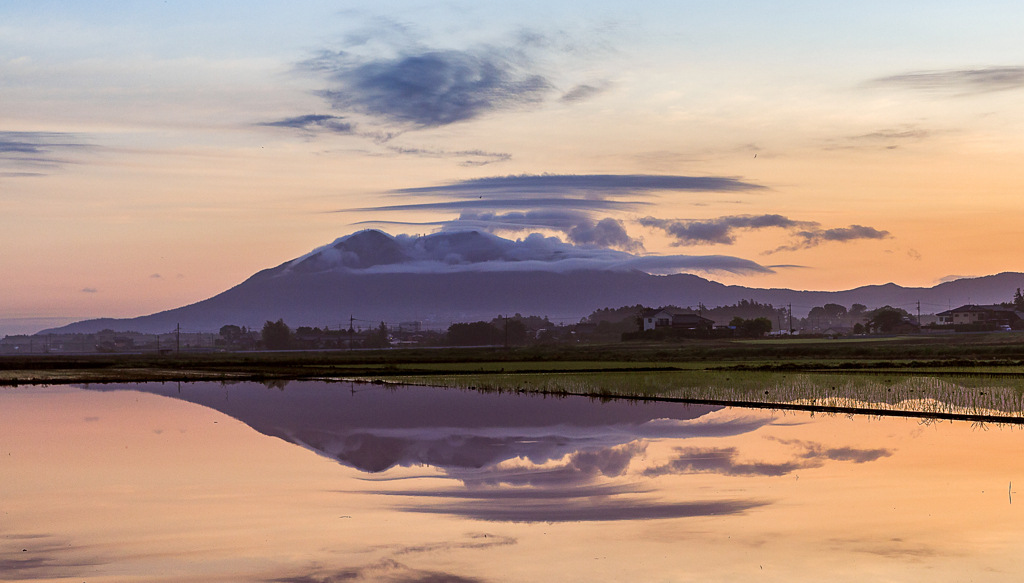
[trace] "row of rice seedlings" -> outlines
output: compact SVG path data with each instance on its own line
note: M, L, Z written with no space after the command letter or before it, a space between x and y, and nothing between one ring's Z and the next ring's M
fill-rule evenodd
M880 375L786 374L759 372L663 372L576 374L464 375L392 378L395 382L503 392L534 392L615 397L652 398L672 398L713 401L799 404L822 407L855 408L949 414L1024 416L1024 380L978 377L941 377Z

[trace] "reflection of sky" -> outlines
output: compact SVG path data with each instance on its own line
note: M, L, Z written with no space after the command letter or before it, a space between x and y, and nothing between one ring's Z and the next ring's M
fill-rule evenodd
M1010 580L1019 563L1020 509L1008 497L1024 470L1024 445L1015 431L956 423L924 426L912 420L833 417L702 408L694 409L420 389L350 391L348 386L291 383L282 391L255 385L183 385L177 400L177 385L107 386L95 391L66 388L10 388L0 393L0 580L210 581L223 580L310 582L340 581L737 580L802 581L923 580ZM382 460L405 460L373 472L286 438L304 428L339 436L366 435L406 440ZM498 454L443 458L438 443L448 440L454 453L498 450ZM530 449L530 442L546 435L559 441Z

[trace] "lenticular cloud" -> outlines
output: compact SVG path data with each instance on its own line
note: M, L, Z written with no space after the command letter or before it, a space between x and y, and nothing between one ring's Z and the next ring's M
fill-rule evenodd
M375 230L365 230L344 237L282 266L282 271L306 273L328 271L346 271L362 273L448 273L472 271L549 271L564 272L585 270L644 271L650 273L667 273L685 271L715 272L720 271L740 274L771 273L771 269L749 260L729 256L641 255L590 245L575 245L536 233L519 240L510 240L480 231L444 232L423 236L391 235Z

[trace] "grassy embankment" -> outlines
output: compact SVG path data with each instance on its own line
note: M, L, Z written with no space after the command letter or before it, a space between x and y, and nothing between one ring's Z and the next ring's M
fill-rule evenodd
M924 336L838 340L783 339L778 340L552 346L515 348L423 349L341 352L227 353L159 356L153 355L108 355L0 357L0 385L167 381L273 381L315 379L384 382L554 394L583 394L601 398L665 398L707 402L732 402L794 405L841 412L869 406L878 412L911 410L944 415L992 415L1024 418L1024 336L1012 333L932 337Z

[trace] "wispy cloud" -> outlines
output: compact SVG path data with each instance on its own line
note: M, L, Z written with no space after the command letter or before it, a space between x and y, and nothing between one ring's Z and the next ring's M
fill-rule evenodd
M564 103L576 103L590 99L608 90L609 86L607 83L597 85L581 84L575 86L561 96L558 100Z
M28 177L45 175L48 171L73 162L73 155L95 147L86 143L77 134L57 132L22 132L0 131L0 168L9 168L13 170L0 173L6 177Z
M342 134L350 134L355 130L355 125L347 121L341 116L318 114L309 114L268 122L263 122L256 125L295 129L313 133L322 132L328 132Z
M675 239L671 244L677 246L712 244L724 244L729 245L735 243L737 230L755 230L767 228L776 228L791 229L817 226L817 223L793 220L779 214L768 214L764 215L750 215L728 216L707 220L681 220L659 219L649 216L638 220L642 226L660 229Z
M798 241L791 245L781 246L774 250L765 253L769 254L782 251L794 251L814 247L826 242L839 242L844 243L859 240L878 240L891 238L890 232L860 225L852 225L844 228L820 229L801 231L794 233Z
M90 287L86 287L79 290L83 293L96 293L98 292L97 288Z
M735 243L738 230L756 230L768 228L781 228L789 231L796 241L789 245L782 246L764 253L769 254L781 251L792 251L809 248L828 242L846 242L863 239L885 239L891 236L889 232L862 225L853 225L841 228L821 229L819 223L811 221L800 221L776 214L748 215L728 216L702 220L672 219L660 219L650 216L639 219L639 223L646 227L660 229L674 239L671 245L678 246L723 244L730 245Z
M464 158L462 166L481 166L508 161L513 157L510 153L492 152L478 149L466 150L449 150L432 148L408 147L388 145L387 149L392 152L403 155L410 155L427 158Z
M875 79L868 82L868 86L903 88L936 92L946 92L960 94L976 94L1024 88L1024 66L1009 66L974 69L964 69L909 72Z

